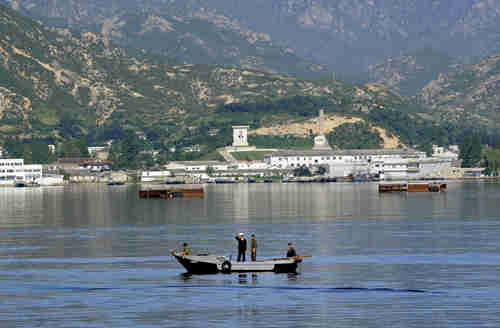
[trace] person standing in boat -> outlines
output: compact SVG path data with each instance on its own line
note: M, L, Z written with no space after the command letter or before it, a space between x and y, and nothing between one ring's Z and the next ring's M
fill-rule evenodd
M239 233L239 235L234 238L238 241L238 256L237 261L240 262L245 262L245 258L247 249L247 241L244 237L244 235L243 233Z
M286 257L296 257L297 255L295 250L291 242L289 242L288 245L288 249Z
M251 259L252 261L256 261L256 254L257 246L257 242L255 234L252 234L251 237Z
M181 253L182 256L187 256L191 255L191 251L190 248L189 248L187 243L183 243L183 249Z

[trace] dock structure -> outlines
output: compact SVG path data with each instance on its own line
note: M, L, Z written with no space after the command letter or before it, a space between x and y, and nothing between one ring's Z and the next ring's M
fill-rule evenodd
M145 189L139 191L139 198L145 199L152 198L168 199L179 198L200 198L204 197L204 188L167 188L165 189Z
M408 184L404 183L393 183L391 184L379 184L378 189L380 193L399 192L404 192L408 191Z
M385 183L383 184L379 184L378 189L380 193L401 192L442 192L446 191L447 185L444 183Z

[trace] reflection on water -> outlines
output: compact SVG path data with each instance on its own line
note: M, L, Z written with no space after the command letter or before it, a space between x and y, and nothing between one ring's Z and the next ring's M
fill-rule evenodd
M113 187L86 185L30 189L0 188L0 314L0 327L74 326L157 327L310 326L365 327L369 326L428 327L476 327L499 326L495 305L500 293L499 265L500 251L498 208L500 185L492 183L450 183L448 192L437 194L378 194L376 184L280 184L208 185L204 199L138 199L136 186ZM259 258L282 256L286 253L286 242L293 241L299 254L314 254L300 265L298 274L251 273L226 275L188 275L169 254L170 250L187 241L195 253L207 252L230 256L236 254L235 234L241 232L257 234Z

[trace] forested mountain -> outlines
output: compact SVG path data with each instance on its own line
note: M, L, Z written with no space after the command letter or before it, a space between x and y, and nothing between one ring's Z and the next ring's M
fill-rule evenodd
M23 13L39 19L50 26L68 28L102 34L107 41L114 41L125 47L133 47L173 58L182 63L236 65L243 68L276 73L291 73L303 76L326 75L326 67L299 57L294 49L274 41L268 33L254 31L228 16L220 15L213 11L195 10L186 2L147 1L143 2L125 1L68 1L11 2L11 6Z
M426 108L382 86L373 84L355 86L331 79L308 80L289 75L277 74L231 66L187 64L142 50L121 47L101 33L82 32L61 28L48 27L19 15L13 10L0 6L0 139L15 137L25 140L41 139L53 142L64 142L78 139L78 145L102 143L107 140L126 140L143 148L157 149L164 152L173 146L177 149L196 144L202 145L200 156L231 142L231 124L251 124L253 129L276 123L299 122L316 116L319 109L324 108L327 113L361 118L365 124L341 128L335 134L339 139L346 135L357 139L353 132L372 135L375 127L380 127L399 138L403 144L425 148L436 142L443 144L455 143L467 135L474 132L486 137L492 136L493 125L472 111L458 111L451 122L448 117L439 115L442 102L435 106L428 100ZM258 137L256 144L278 146L304 143L289 136L274 137ZM361 135L359 140L367 140Z
M310 81L288 76L229 67L184 64L143 52L115 47L100 35L88 32L77 35L66 29L46 28L38 23L22 17L4 7L0 7L0 126L3 136L68 138L104 134L101 138L112 137L115 130L131 129L139 134L152 136L161 145L177 143L185 137L192 137L201 126L216 126L228 128L232 122L252 123L257 126L275 115L275 120L282 120L288 117L309 117L316 114L319 108L326 107L330 110L348 113L369 111L383 105L405 109L405 99L381 89L351 87L333 80ZM252 113L231 115L246 107L242 105L228 107L232 104L251 104Z
M365 71L369 66L380 62L387 58L430 47L454 57L492 55L499 50L500 38L498 27L500 20L500 5L498 1L482 0L328 0L128 0L1 0L23 13L54 24L77 27L93 25L102 30L109 31L110 37L132 43L141 41L140 28L136 26L123 30L138 18L126 18L129 13L148 16L150 28L161 32L150 34L151 39L165 38L165 34L161 30L165 19L174 26L179 22L194 22L185 32L192 34L192 38L204 41L207 48L214 49L225 46L217 38L203 37L205 30L216 29L230 39L239 34L252 43L256 38L260 44L247 53L240 49L243 55L253 56L251 51L258 50L266 53L266 44L284 45L287 53L293 53L312 61L329 65L330 70L340 72ZM226 57L214 57L226 61ZM172 50L169 54L177 57ZM205 25L195 20L205 21ZM177 53L182 57L182 49Z

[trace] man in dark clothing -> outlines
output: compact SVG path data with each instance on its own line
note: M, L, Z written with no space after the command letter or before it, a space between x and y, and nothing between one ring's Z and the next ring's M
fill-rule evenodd
M240 232L239 236L237 236L235 237L238 242L238 256L237 261L240 262L240 261L245 262L245 258L247 247L247 241L244 237L244 234Z
M253 235L252 233L251 238L251 257L252 261L256 261L256 257L257 241L254 233Z
M297 255L295 249L293 247L291 242L289 242L288 245L287 257L296 257Z

